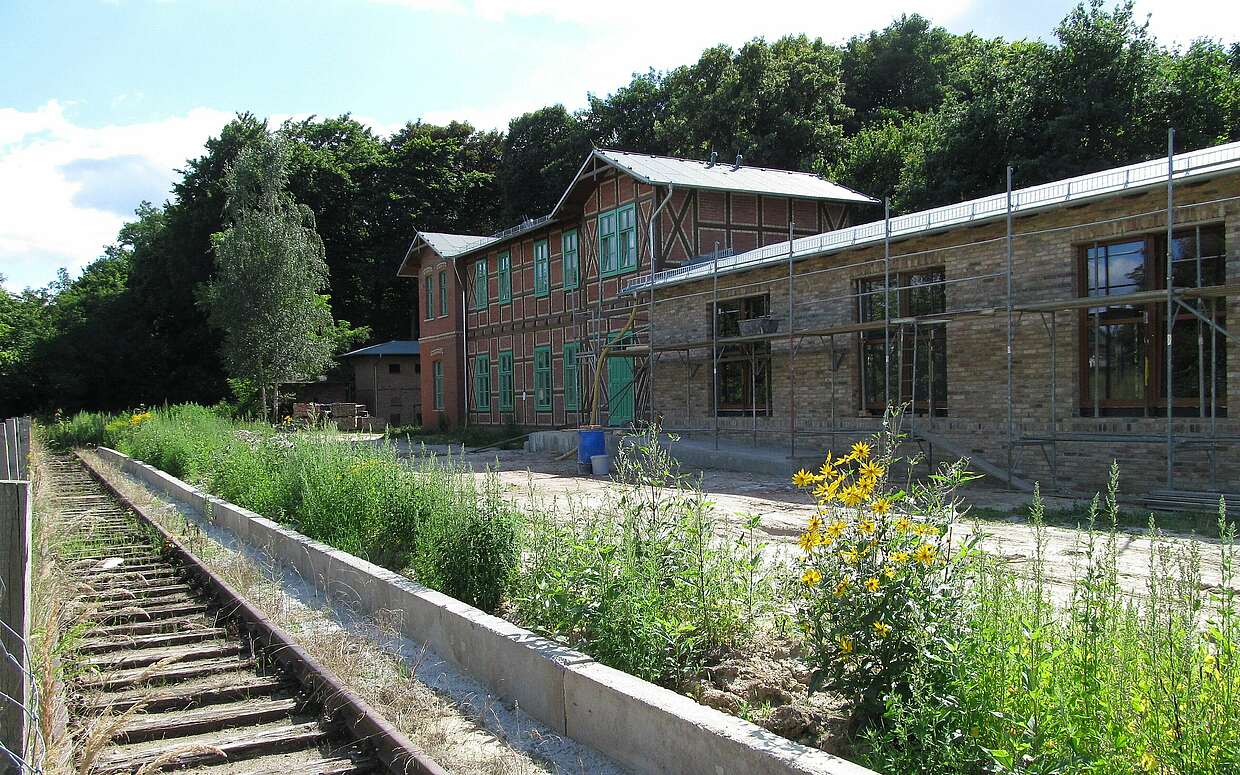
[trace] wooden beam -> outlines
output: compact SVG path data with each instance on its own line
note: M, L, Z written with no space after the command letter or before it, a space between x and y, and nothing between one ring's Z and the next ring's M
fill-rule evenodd
M0 677L0 708L0 742L10 751L25 755L30 701L29 665L26 648L30 631L30 588L32 511L29 481L0 481L0 624ZM0 753L0 772L23 771L19 764Z

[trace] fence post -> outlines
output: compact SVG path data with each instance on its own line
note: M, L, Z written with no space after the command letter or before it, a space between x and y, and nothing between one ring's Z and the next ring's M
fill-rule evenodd
M16 437L16 425L14 419L5 419L0 426L0 480L19 479L12 465L12 461L15 457Z
M31 494L29 481L0 481L0 622L5 626L0 626L0 692L7 696L0 696L0 745L20 756L26 756L27 714L30 709L30 686L27 678L29 670L26 648L29 636L30 610L31 528ZM21 764L0 753L0 773L22 772Z

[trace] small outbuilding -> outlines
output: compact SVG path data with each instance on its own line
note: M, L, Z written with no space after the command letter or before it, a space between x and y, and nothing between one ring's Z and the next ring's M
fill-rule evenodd
M420 383L420 342L409 340L393 340L358 349L339 356L340 360L347 360L353 368L354 384L354 400L367 406L372 416L385 420L391 426L422 423L422 407Z

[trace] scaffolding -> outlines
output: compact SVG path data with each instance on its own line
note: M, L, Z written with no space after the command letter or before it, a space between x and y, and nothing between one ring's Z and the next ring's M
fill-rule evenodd
M905 425L911 437L924 444L945 443L932 430L935 413L935 337L924 332L968 321L1002 319L1006 330L1006 372L1005 461L978 466L1014 486L1027 485L1015 474L1021 448L1038 448L1044 458L1055 487L1059 487L1060 443L1158 443L1166 448L1166 490L1174 491L1177 449L1200 448L1209 454L1211 488L1217 488L1219 444L1240 441L1240 436L1218 434L1218 338L1235 343L1235 336L1218 323L1218 302L1240 293L1240 283L1203 284L1201 239L1191 258L1175 258L1175 230L1217 222L1217 218L1176 220L1177 209L1195 210L1238 197L1175 205L1174 130L1169 130L1166 175L1167 209L1015 233L1011 167L1007 168L1003 236L892 255L893 219L885 202L882 230L882 257L796 272L797 257L811 257L791 237L795 225L790 223L785 275L728 285L729 299L748 287L761 287L773 294L778 283L786 283L788 310L786 331L721 337L719 319L721 260L725 257L716 242L714 252L691 266L710 264L710 290L659 294L660 303L710 296L710 336L688 341L656 342L656 298L661 280L670 273L644 275L625 289L633 304L646 306L645 343L636 342L611 351L607 357L630 358L646 362L644 392L648 420L656 419L654 363L663 358L685 363L685 426L666 429L678 433L712 433L717 449L720 437L720 367L725 350L745 349L755 361L758 346L787 342L788 413L788 457L796 458L798 438L829 438L834 446L838 434L852 431L841 426L837 405L837 375L850 351L863 348L861 337L881 331L884 399L887 405L918 404L918 348L927 347L928 390L925 428L913 414ZM1164 367L1165 427L1164 434L1060 431L1059 399L1057 316L1083 311L1100 325L1104 308L1120 305L1151 305L1162 311L1165 319ZM1085 295L1022 303L1015 298L1013 270L1014 240L1156 216L1165 218L1166 243L1164 288L1125 293L1119 301ZM990 280L1004 283L1003 298L991 304L913 315L892 315L891 295L912 286L892 285L892 261L1001 242L1006 255L1002 269L925 284L946 286ZM880 264L882 272L883 319L796 328L796 284L820 274L852 271ZM1025 315L1038 315L1048 338L1050 359L1048 432L1032 433L1017 430L1014 407L1014 356L1018 331ZM1176 432L1173 362L1175 321L1185 314L1197 323L1198 417L1208 423L1207 433ZM830 427L803 428L797 424L797 353L810 340L827 349ZM691 358L694 351L709 351L712 427L693 427L692 385L703 364ZM781 434L785 430L760 426L759 416L773 416L770 379L761 408L756 383L749 390L752 443L757 447L761 434ZM1094 420L1102 418L1099 396L1101 360L1097 353L1101 336L1095 331L1091 383ZM1197 286L1175 286L1176 264L1195 261ZM859 290L817 302L845 302L854 311L865 293ZM911 349L910 395L904 395L905 352ZM1210 335L1210 383L1206 390L1204 336ZM766 253L761 266L769 269L781 254ZM864 364L859 364L862 406L866 395ZM749 268L734 261L725 273L734 273ZM750 378L757 381L757 363L751 363ZM893 352L898 379L892 380ZM1145 399L1153 406L1157 395Z

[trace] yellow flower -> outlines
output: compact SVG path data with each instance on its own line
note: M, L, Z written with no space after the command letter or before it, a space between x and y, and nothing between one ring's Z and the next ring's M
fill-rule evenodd
M811 587L817 586L822 580L822 573L816 569L810 568L804 572L801 578L803 583Z
M865 586L868 591L873 592L877 592L880 587L880 583L878 578L872 577L865 581Z
M815 547L823 543L821 534L813 530L809 530L802 534L798 542L801 549L807 553L811 552Z
M1139 764L1141 768L1148 772L1154 772L1158 765L1157 759L1148 750L1141 755L1139 760Z
M807 524L807 530L813 532L820 532L823 526L822 516L816 514L810 518Z
M841 557L846 564L854 565L858 563L862 555L854 548L851 548L841 553Z
M879 515L884 515L890 512L891 508L891 502L886 498L878 498L871 506L871 511Z
M803 488L812 484L815 480L813 475L804 469L796 471L792 478L792 482L796 487Z
M838 538L844 532L848 524L841 519L836 519L826 527L826 534L829 539L834 540Z
M858 523L858 529L864 534L869 535L875 532L877 526L874 520L870 518L865 518Z
M940 531L934 526L923 524L918 524L914 529L914 533L921 536L938 536Z
M869 444L863 441L858 441L852 445L851 452L852 456L859 461L868 459L871 451L871 448Z
M841 495L841 500L844 505L850 507L857 506L865 500L866 494L862 488L857 485L851 485L846 487Z
M829 452L826 459L819 469L819 475L825 478L830 478L834 476L834 463L831 459L831 455Z
M852 639L845 636L837 636L837 640L840 653L846 655L853 653L854 648Z
M871 495L876 487L878 482L875 478L866 476L861 478L857 484L868 498Z
M884 567L883 571L883 575L889 579L894 579L896 575L896 569L892 566L889 565Z
M861 477L876 479L882 477L885 472L883 467L871 461L867 461L860 466L858 473Z
M835 597L841 597L846 594L850 586L850 582L848 578L844 576L837 584L833 592Z
M917 547L913 554L914 559L924 565L929 565L933 563L936 557L937 549L935 546L927 542L924 542Z
M892 630L891 626L883 622L874 622L873 627L880 638L885 638Z
M897 551L890 556L893 563L900 564L906 563L910 558L910 554L905 551Z
M1212 654L1206 654L1203 660L1203 666L1204 672L1208 675L1217 674L1218 670L1217 657Z
M913 528L913 522L907 517L902 516L896 519L895 526L899 533L906 533Z

